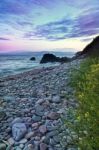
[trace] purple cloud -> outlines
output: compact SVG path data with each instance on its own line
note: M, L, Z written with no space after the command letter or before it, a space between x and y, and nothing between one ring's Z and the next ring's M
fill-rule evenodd
M10 39L2 37L0 37L1 42L2 41L5 41L10 40Z

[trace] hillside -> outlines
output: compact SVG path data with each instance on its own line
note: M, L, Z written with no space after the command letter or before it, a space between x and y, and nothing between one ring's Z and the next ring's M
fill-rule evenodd
M99 36L98 36L94 39L93 40L93 41L84 48L81 52L77 52L76 55L77 58L83 56L81 57L92 56L99 56Z

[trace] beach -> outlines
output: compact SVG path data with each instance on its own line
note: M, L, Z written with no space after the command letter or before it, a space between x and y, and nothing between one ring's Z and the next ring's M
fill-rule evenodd
M65 137L63 137L62 133L64 130L63 123L61 117L67 114L69 108L75 109L77 104L75 99L74 92L73 88L69 85L71 78L70 76L73 68L78 69L80 64L81 60L74 60L74 61L58 65L59 66L44 67L40 69L36 69L15 75L12 75L5 77L0 78L0 102L2 106L3 110L2 110L5 114L0 121L0 137L1 141L7 141L9 149L12 150L16 149L17 150L48 150L65 150L61 143L62 137L65 141L65 145L69 143L71 139L72 133L68 133L68 128ZM67 150L71 150L68 147ZM67 94L69 98L66 97ZM76 148L72 149L76 150Z

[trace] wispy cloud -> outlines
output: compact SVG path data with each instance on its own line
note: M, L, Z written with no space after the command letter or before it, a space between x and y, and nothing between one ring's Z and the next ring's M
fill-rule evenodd
M94 35L99 34L99 0L88 0L84 1L76 0L1 0L0 3L0 34L1 38L0 40L7 41L6 39L10 40L15 39L24 40L38 40L57 41L67 39L76 38L80 39L78 38L84 37L89 38L89 36L93 36ZM1 37L5 37L4 39ZM13 38L8 38L11 37Z
M9 41L10 39L2 37L0 37L0 40L3 41Z

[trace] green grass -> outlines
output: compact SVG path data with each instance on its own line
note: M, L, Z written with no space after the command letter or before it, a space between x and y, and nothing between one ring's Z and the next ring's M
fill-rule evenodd
M78 138L73 141L75 145L81 149L79 150L99 150L99 58L89 58L83 62L78 70L73 71L72 80L71 84L74 88L76 91L75 95L79 105L76 111L75 112L75 119L76 121L74 123L66 121L66 123L70 129L71 130L75 132L78 137Z

